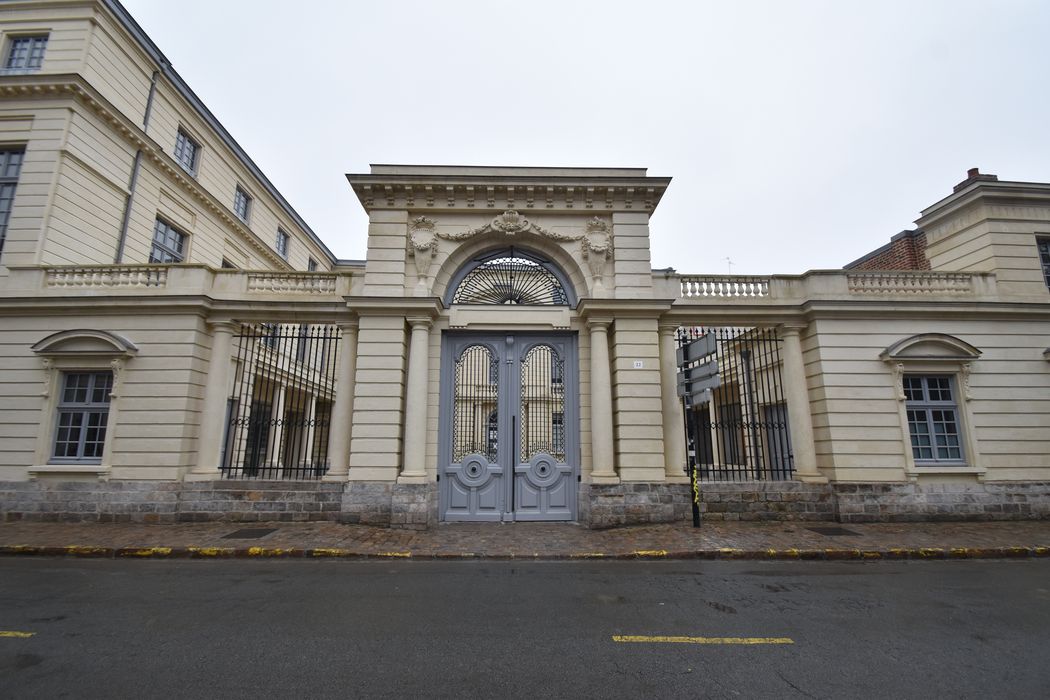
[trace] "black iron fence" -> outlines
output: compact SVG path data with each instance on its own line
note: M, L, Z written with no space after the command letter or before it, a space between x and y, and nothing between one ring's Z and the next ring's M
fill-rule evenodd
M222 471L227 478L312 479L321 477L328 469L328 445L335 390L336 361L340 334L337 327L291 323L244 324L234 339L235 378L233 394L228 404Z
M717 327L695 327L678 328L680 394L684 405L689 459L695 466L699 480L707 481L784 480L792 478L794 470L782 373L781 342L773 328Z

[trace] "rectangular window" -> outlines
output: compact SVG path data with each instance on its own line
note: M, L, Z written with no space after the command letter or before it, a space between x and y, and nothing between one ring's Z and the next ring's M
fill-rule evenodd
M9 219L11 214L16 187L24 155L24 149L0 150L0 253L2 253Z
M11 39L4 64L5 71L35 71L40 70L48 39L47 35L31 36L15 37Z
M200 149L200 145L182 129L178 129L175 147L173 155L176 161L189 173L195 175L197 170Z
M290 235L281 229L278 229L276 237L275 247L279 255L287 260L289 253L289 245Z
M54 461L65 462L101 463L106 433L113 378L112 371L91 373L64 373L57 411L56 430L52 457Z
M564 456L566 447L565 446L566 435L565 424L565 416L564 412L552 412L551 416L552 430L552 453L556 456L560 457Z
M308 259L308 263L307 272L314 272L318 270L318 264L316 260L315 261L312 257Z
M185 258L185 250L187 235L179 231L159 218L157 218L155 225L152 248L150 254L149 263L169 264L183 262Z
M304 363L309 355L309 342L310 344L309 328L307 324L300 324L298 331L296 359L299 363Z
M272 350L276 349L280 333L279 325L274 323L263 323L261 326L261 341L264 346Z
M1050 288L1050 238L1037 238L1037 247L1040 259L1044 280L1048 288Z
M949 375L904 375L903 382L912 451L916 463L939 463L944 462L963 463L963 457L957 405L954 397L953 378Z
M252 198L238 185L235 192L234 205L234 213L246 224L249 220Z

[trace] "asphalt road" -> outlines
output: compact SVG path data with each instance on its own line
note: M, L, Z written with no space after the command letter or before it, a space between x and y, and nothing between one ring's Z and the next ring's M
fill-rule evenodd
M1050 695L1050 560L903 562L560 562L132 561L36 559L0 559L0 696L16 698L291 697L641 697L898 698L963 697L1030 698ZM693 638L690 642L614 640L614 636Z

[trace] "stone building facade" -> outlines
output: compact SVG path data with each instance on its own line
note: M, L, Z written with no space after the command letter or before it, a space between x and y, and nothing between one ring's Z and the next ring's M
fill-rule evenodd
M0 31L0 144L3 230L0 254L0 507L6 519L189 520L332 520L421 528L447 521L563 520L597 527L688 518L693 494L685 468L693 463L701 476L698 497L706 518L840 520L1046 518L1050 513L1050 186L972 175L916 221L925 247L910 262L766 277L708 275L651 269L649 222L670 181L637 168L523 168L373 165L369 172L348 175L350 188L370 217L365 261L338 261L188 87L119 3L112 0L9 2Z

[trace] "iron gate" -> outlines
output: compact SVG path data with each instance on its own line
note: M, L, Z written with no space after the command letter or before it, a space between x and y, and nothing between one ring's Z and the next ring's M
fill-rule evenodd
M711 481L786 480L793 478L794 470L782 373L781 342L773 328L713 327L679 327L677 337L680 350L693 346L692 359L682 367L684 378L680 390L685 404L686 432L690 460L695 464L699 480ZM688 360L689 354L679 352Z
M293 479L319 479L328 469L328 442L335 391L336 362L340 335L337 326L279 323L244 324L234 339L235 374L233 394L229 401L222 471L227 478Z

